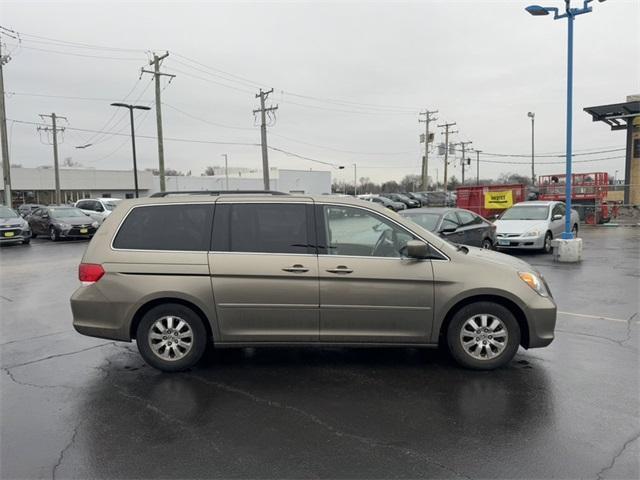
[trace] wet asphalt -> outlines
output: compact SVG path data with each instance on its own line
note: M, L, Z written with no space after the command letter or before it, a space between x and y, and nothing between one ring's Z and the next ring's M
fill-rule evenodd
M212 351L194 371L166 375L144 365L134 345L84 337L73 331L68 298L77 286L77 265L87 244L81 241L53 242L37 239L30 246L0 247L1 367L0 474L2 478L520 478L638 478L640 442L638 352L640 261L640 228L584 228L585 260L579 265L554 264L549 255L518 254L544 273L559 305L557 337L549 348L526 351L522 349L508 367L492 372L465 371L455 366L446 354L434 349L255 349Z

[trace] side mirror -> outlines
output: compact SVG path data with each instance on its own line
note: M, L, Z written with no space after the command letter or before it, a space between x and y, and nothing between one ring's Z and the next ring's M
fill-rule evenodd
M444 235L448 235L456 232L457 231L457 227L447 227L449 228L445 228L441 229L439 233L443 234Z
M430 254L430 250L429 245L421 241L417 240L409 240L406 245L406 252L408 257L418 259L424 259L429 258Z
M557 214L553 215L552 219L555 220L561 220L563 217L564 216L560 214Z

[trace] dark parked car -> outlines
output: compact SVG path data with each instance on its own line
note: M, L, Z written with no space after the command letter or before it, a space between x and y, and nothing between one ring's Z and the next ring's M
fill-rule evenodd
M413 192L403 192L402 195L404 195L413 200L417 201L421 207L426 205L425 199L419 193Z
M47 235L52 241L57 241L63 238L91 238L100 224L77 208L65 206L49 206L39 208L29 217L28 221L34 238L38 235Z
M9 207L0 205L0 243L16 243L20 242L26 244L30 243L31 235L31 230L28 223L15 211Z
M416 200L410 198L405 195L397 193L381 193L380 196L388 198L394 201L403 203L409 208L420 208L420 202Z
M26 204L22 204L17 207L17 211L20 216L25 219L32 214L35 210L44 206L45 205L35 204L28 204L24 203Z
M452 208L422 208L400 212L401 215L413 221L424 228L454 243L469 245L489 249L493 249L496 243L496 227L487 220L468 210Z

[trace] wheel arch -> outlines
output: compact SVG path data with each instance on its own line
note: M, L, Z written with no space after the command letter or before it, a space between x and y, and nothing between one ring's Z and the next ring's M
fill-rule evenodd
M499 295L491 294L480 294L464 298L459 301L449 308L440 327L438 339L438 344L441 346L446 345L446 336L447 330L455 314L460 310L468 305L482 301L491 302L501 305L509 310L514 316L520 328L521 334L521 344L524 348L528 348L529 344L529 328L527 319L525 313L516 303L509 299Z
M129 335L131 339L135 339L137 328L144 315L154 307L165 304L178 304L186 307L190 309L199 316L206 330L208 336L211 340L215 340L209 319L202 309L194 303L184 299L173 297L154 298L140 306L133 316L129 329Z

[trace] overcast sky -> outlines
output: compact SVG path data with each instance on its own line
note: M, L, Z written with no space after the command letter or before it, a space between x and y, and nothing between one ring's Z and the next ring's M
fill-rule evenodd
M531 124L526 112L536 112L536 153L564 152L566 89L566 20L530 16L524 11L527 1L448 0L413 2L138 2L42 2L1 0L0 24L21 34L22 42L2 36L13 56L4 73L8 119L36 122L39 114L55 112L68 118L68 127L129 134L127 111L115 111L108 103L125 99L152 106L153 90L150 74L139 79L140 67L147 65L148 50L171 52L161 69L178 76L162 91L166 166L198 175L209 165L222 165L222 153L228 153L231 166L261 168L260 149L254 146L180 142L169 138L215 142L260 143L252 112L258 105L255 94L260 86L275 89L268 103L279 105L274 126L269 128L269 145L349 169L332 171L337 178L352 180L354 163L358 164L358 175L381 181L419 172L421 152L418 137L425 125L418 123L417 112L426 108L439 111L437 123L457 122L454 141L474 141L472 146L491 153L530 154ZM604 3L593 2L593 12L575 19L574 149L582 152L624 148L625 132L611 132L605 124L592 122L583 107L625 101L627 95L640 93L640 2L636 0L610 0ZM66 130L60 150L61 159L69 157L87 167L111 169L132 168L129 137ZM12 162L31 167L52 164L52 150L34 126L9 121ZM495 177L503 172L530 173L529 159L482 156L480 177ZM624 171L624 151L582 156L581 160L619 156L614 159L576 164L576 171ZM283 168L322 169L332 168L271 150L270 165ZM138 167L157 168L157 145L155 139L138 138ZM156 136L154 111L137 118L137 135ZM563 172L564 164L541 164L563 159L538 158L537 174ZM432 153L429 174L442 180L444 161ZM72 46L71 42L105 48L95 49ZM561 7L561 0L548 0L545 5ZM436 143L444 140L435 124ZM54 98L36 95L89 98L85 99ZM82 149L74 148L87 142L95 145ZM459 163L452 172L460 178Z

